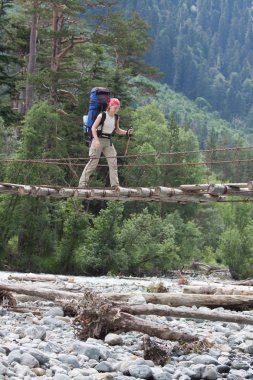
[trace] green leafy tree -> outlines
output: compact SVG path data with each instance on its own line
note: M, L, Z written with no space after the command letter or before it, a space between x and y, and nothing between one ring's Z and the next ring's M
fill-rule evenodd
M147 209L144 209L142 213L134 214L130 218L125 221L119 235L119 247L121 255L127 258L128 267L126 268L129 273L144 273L165 272L170 269L174 269L180 265L179 248L175 242L175 231L173 226L163 221L158 215L149 213Z
M122 227L123 215L123 205L115 202L109 202L107 207L101 210L97 217L92 218L92 225L86 229L85 234L86 236L83 244L75 251L76 263L82 273L97 275L107 274L109 271L113 273L118 273L125 270L127 267L127 262L124 256L118 249L117 237Z
M227 207L221 207L221 213L223 217L225 228L219 239L217 251L218 255L223 259L225 264L228 266L233 277L237 279L242 278L246 278L252 276L253 270L252 264L253 260L252 241L252 209L251 205L235 205L233 204Z
M77 253L79 247L85 243L83 242L89 241L89 236L86 232L90 230L90 220L91 216L84 212L81 202L71 200L60 202L57 214L57 229L58 241L59 239L56 255L56 268L59 273L83 274L81 268L83 265L82 260Z

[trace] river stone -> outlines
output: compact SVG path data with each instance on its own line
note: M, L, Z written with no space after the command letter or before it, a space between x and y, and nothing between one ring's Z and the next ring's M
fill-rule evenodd
M28 353L25 353L21 355L20 362L21 365L24 365L30 368L38 367L39 365L39 363L37 359L35 359L35 357Z
M216 369L213 365L209 365L211 366L206 366L202 375L202 378L206 380L216 380L218 377L218 373Z
M122 337L117 334L111 333L110 333L105 336L104 342L112 346L117 345L121 345L123 344L123 340Z
M170 374L174 374L175 370L174 366L170 365L172 364L167 364L163 367L163 371L169 372Z
M4 365L0 363L0 375L5 375L7 371L7 369Z
M192 361L196 364L204 364L208 365L209 364L213 364L217 365L219 364L217 360L213 357L209 355L199 355L197 356L193 358L192 357Z
M53 342L49 341L47 342L41 342L38 347L38 348L43 350L49 352L59 353L62 352L62 346L60 344Z
M232 368L240 370L240 369L245 370L247 371L250 367L248 363L236 361L236 360L232 362Z
M44 313L43 315L46 316L54 317L58 316L63 317L64 315L64 313L63 308L59 307L53 307L51 308L45 312Z
M16 350L11 351L9 354L7 359L9 364L10 364L15 361L16 362L18 362L19 364L21 357L21 352L19 350L15 349Z
M92 379L95 380L114 380L114 376L110 373L106 373L106 372L104 373L98 373L92 376Z
M55 380L71 380L71 379L68 375L60 373L59 374L55 374L54 379Z
M251 345L246 345L245 349L245 353L246 352L250 354L253 354L253 344L249 344Z
M1 307L0 308L0 316L5 316L7 314L7 310L5 308Z
M45 363L49 362L49 357L43 353L39 350L34 348L35 349L30 348L32 349L28 349L27 352L38 360L39 364L42 365L47 364Z
M45 374L45 370L39 367L35 367L37 368L32 368L32 372L34 372L36 376L44 376Z
M219 365L216 367L216 368L218 372L222 374L223 373L229 373L230 369L230 366L223 364Z
M58 356L58 360L69 365L74 368L80 368L80 366L79 361L78 361L76 356L72 355L61 354Z
M146 365L131 365L128 370L131 376L138 378L145 379L147 379L152 378L153 374L152 375L152 371L150 367Z
M146 365L151 366L146 362L150 362L145 360L145 359L133 357L134 358L128 358L130 359L121 362L118 367L118 370L124 374L125 375L129 375L129 367L135 365ZM153 363L152 361L151 363Z
M110 356L111 356L110 352L107 348L102 346L102 345L78 342L75 342L73 346L74 351L78 353L78 354L82 354L86 356L91 359L94 359L98 361L101 359L105 360Z
M71 370L68 373L68 375L72 378L74 378L78 376L79 378L79 376L83 376L87 377L88 376L83 369L79 368L75 368Z
M29 375L30 371L30 368L26 366L22 365L21 365L18 363L17 362L14 366L15 373L17 377L17 378L22 379L26 376Z
M26 335L33 339L39 339L44 340L46 337L46 333L47 333L46 329L42 326L30 326L32 327L28 327L25 331Z
M155 373L153 371L153 379L156 380L172 380L172 375L167 371L163 371L165 372Z
M194 364L190 366L190 370L191 370L195 373L193 374L192 374L191 378L194 380L200 380L202 377L202 375L204 371L206 366L203 364Z
M41 323L54 327L58 327L60 328L65 326L66 324L66 323L60 320L54 318L50 316L46 317L44 317L41 321Z
M229 374L227 378L227 380L245 380L245 379L241 377L237 377L239 376L233 374Z
M113 372L113 368L111 364L110 363L106 361L103 361L101 362L94 367L98 372Z

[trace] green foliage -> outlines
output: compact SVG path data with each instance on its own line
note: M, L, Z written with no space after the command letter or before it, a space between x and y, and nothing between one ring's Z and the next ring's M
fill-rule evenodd
M147 62L159 68L165 75L165 81L177 92L181 92L201 106L218 111L222 117L232 121L235 118L239 118L245 122L249 116L252 103L252 76L250 64L252 53L252 38L253 34L252 21L252 2L205 0L200 1L184 0L175 1L153 0L142 0L137 2L133 0L118 0L118 8L123 9L127 17L133 10L138 12L151 27L151 34L154 40L154 45L147 57ZM252 128L252 125L248 124L248 128Z
M110 271L112 273L118 273L126 270L128 265L127 261L127 257L118 251L117 243L118 235L122 227L123 215L123 205L115 202L109 202L107 208L101 210L97 217L92 219L92 224L86 228L84 243L76 251L76 262L82 273L90 273L98 275L105 274Z
M223 259L225 264L228 266L233 277L237 279L251 277L253 273L253 260L252 239L253 233L252 216L253 208L249 205L234 205L224 208L220 211L222 212L225 224L225 228L219 239L217 251L218 255Z
M90 228L89 215L84 210L80 202L71 199L65 202L59 202L59 206L57 212L59 243L58 243L56 260L57 268L60 268L61 273L69 273L82 274L82 269L83 264L77 252L78 248L86 241L90 238L87 232Z
M222 253L222 256L226 265L228 266L231 273L234 278L237 279L252 277L253 273L253 252L252 248L253 238L252 240L253 226L249 224L242 232L235 227L231 227L226 230L221 236L220 240L219 249Z
M180 262L179 253L178 255L179 248L175 242L175 231L172 225L165 222L157 214L151 215L145 208L142 213L132 215L129 219L125 221L119 235L119 245L121 255L127 259L129 273L144 273L157 271L162 272L171 269L177 268Z
M147 292L150 293L164 293L168 292L168 288L166 287L162 281L158 283L151 283L146 289Z

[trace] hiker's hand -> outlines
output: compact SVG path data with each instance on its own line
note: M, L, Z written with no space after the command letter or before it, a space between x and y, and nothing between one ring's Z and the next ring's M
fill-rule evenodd
M127 133L127 137L128 136L133 134L133 128L129 128L131 129L128 129Z
M94 143L95 144L95 148L98 149L100 148L100 143L99 139L96 139Z

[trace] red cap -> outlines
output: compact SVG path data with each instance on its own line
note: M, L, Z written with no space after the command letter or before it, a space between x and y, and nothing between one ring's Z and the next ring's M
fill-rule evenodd
M116 98L111 98L108 105L110 107L114 106L116 107L120 107L120 101Z

